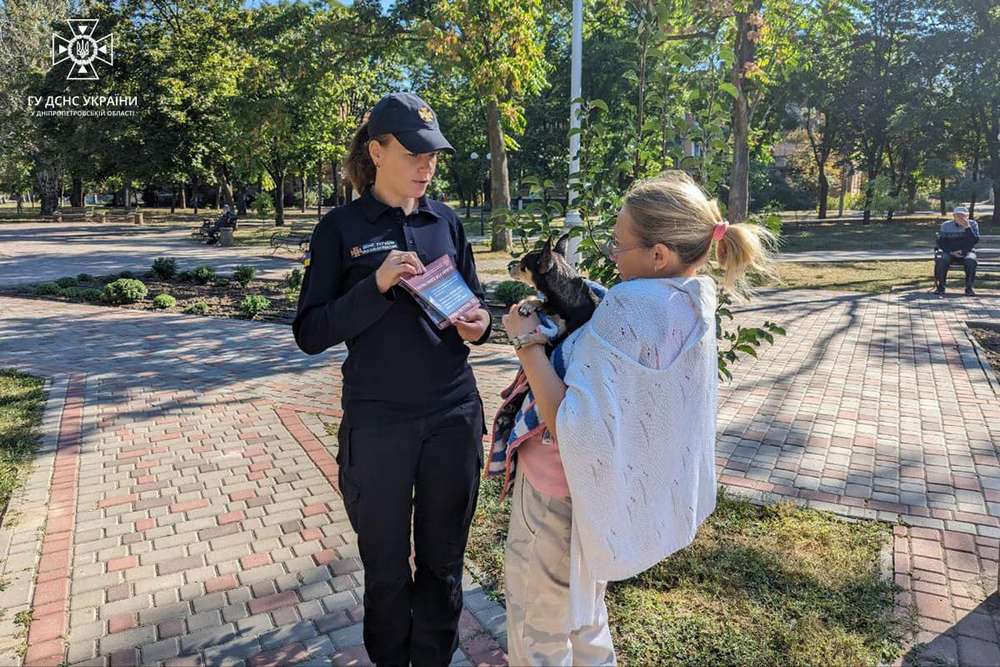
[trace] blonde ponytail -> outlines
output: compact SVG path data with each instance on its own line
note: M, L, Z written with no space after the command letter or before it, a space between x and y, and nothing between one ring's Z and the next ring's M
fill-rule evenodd
M772 232L762 225L747 223L740 223L727 226L724 236L716 242L715 258L722 272L721 285L727 292L746 295L751 291L747 277L748 272L766 275L771 271L771 256L776 240Z
M723 218L716 201L708 197L704 191L685 171L667 171L654 178L635 183L625 195L624 203L634 224L636 234L647 247L662 244L675 251L684 264L693 265L706 262L713 242L725 225L724 233L716 243L716 260L722 272L720 285L728 292L746 294L750 292L746 274L750 271L768 274L771 261L771 249L776 241L774 235L763 226L751 223L727 224Z

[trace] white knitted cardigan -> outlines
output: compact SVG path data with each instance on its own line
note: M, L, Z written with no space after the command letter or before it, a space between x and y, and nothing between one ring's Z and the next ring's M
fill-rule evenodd
M570 598L571 629L597 622L597 583L632 577L692 542L699 525L714 511L716 501L715 448L717 388L716 293L710 277L659 279L636 279L611 287L590 321L566 340L566 395L558 410L556 427L561 456L572 499Z

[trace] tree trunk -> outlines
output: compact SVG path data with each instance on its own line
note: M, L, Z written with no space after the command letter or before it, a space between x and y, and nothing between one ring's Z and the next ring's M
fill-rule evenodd
M180 187L180 200L179 209L185 210L188 208L187 203L187 185L182 183Z
M316 183L317 191L317 220L322 220L323 190L323 164L320 159L317 163L317 179Z
M917 184L916 179L912 174L906 178L906 189L907 195L906 212L911 214L915 212L917 191Z
M851 176L853 172L846 169L847 165L843 165L841 168L841 185L838 208L838 217L843 217L844 215L845 203L847 190Z
M80 207L84 206L83 197L83 185L82 178L78 176L72 176L72 187L70 199L70 205L73 207Z
M235 210L236 206L232 185L227 178L220 186L221 195L224 203L230 207L230 210Z
M827 201L829 194L830 187L828 178L826 174L824 161L819 167L819 200L818 219L825 219L827 216Z
M865 154L865 164L867 180L865 187L865 195L863 217L863 224L870 224L871 220L871 210L874 200L876 183L875 182L880 172L885 148L883 144L879 146L872 146Z
M734 159L730 181L728 205L728 219L731 224L739 223L746 219L749 211L749 173L750 159L749 152L750 106L744 86L744 72L747 65L753 62L756 50L755 42L749 39L747 34L754 29L749 22L751 16L756 16L762 6L763 0L755 0L749 12L737 14L737 33L734 63L731 73L731 82L737 91L732 110L732 132L734 148Z
M237 183L237 187L235 195L235 200L238 212L238 216L244 217L247 216L247 186L241 182Z
M510 208L510 200L509 177L503 130L501 124L499 107L496 99L490 99L487 104L487 120L491 159L491 220L496 220L497 216L505 214ZM491 251L506 251L512 246L512 231L505 225L495 223L492 230Z
M51 216L58 208L58 181L55 168L51 163L44 163L40 159L36 161L36 179L40 196L41 209L40 214L43 216Z
M972 183L972 191L970 196L969 211L969 219L974 218L978 187L980 159L979 151L977 150L973 160Z
M865 186L865 194L863 216L863 224L868 225L871 221L871 208L873 204L875 192L875 180L878 174L877 169L869 168L867 171L867 180Z
M300 178L300 189L301 195L300 210L301 214L306 212L306 179L304 173Z
M275 184L273 195L275 210L275 226L284 226L284 197L285 175L283 172L278 174L271 174L273 180Z
M942 216L947 216L947 209L945 196L946 184L946 178L942 176L939 180L940 202L940 212Z
M892 187L889 208L886 215L886 222L890 223L893 221L895 212L902 189L907 167L906 165L907 159L905 150L902 150L894 162L892 152L888 150L888 158ZM898 161L898 172L896 164Z
M233 192L233 185L230 170L225 166L220 166L217 170L216 174L219 184L219 193L223 202L230 207L231 212L236 209L236 204ZM218 197L216 206L219 207Z
M170 210L171 214L175 214L178 195L178 190L175 185L172 189L171 208Z
M332 207L339 207L341 200L341 185L339 177L339 171L337 162L335 160L331 162L331 166L332 182L333 186L332 190L333 194Z
M749 150L748 142L749 128L749 115L748 104L744 93L740 91L739 97L734 103L732 115L732 132L734 144L734 157L730 182L730 187L728 201L728 219L731 224L736 224L745 220L749 210Z

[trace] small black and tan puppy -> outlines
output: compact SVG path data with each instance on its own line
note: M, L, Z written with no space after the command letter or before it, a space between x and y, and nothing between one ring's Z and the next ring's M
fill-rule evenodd
M538 309L564 323L557 338L550 342L553 346L589 320L599 303L599 299L585 281L565 258L569 235L565 234L553 245L549 238L541 249L532 250L519 259L509 263L508 270L512 278L530 284L544 296L546 300L528 299L522 304L520 311L525 317Z

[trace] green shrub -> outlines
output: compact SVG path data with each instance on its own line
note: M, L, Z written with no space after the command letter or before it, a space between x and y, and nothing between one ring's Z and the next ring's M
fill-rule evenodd
M275 212L275 208L274 203L270 194L266 192L262 192L257 195L254 200L252 205L259 219L268 219L272 217Z
M117 305L133 303L140 301L148 295L148 290L144 283L139 280L121 278L105 286L104 291L104 299L109 303Z
M160 280L170 280L176 276L178 272L177 263L174 258L167 258L161 257L154 260L152 267L152 271Z
M176 299L171 295L164 293L156 296L153 300L154 307L158 309L167 309L176 306Z
M71 277L61 277L54 282L60 287L63 288L78 287L78 279Z
M525 298L536 294L536 290L532 286L520 281L512 280L508 280L500 283L495 290L495 297L503 304L509 306L518 302Z
M253 319L259 314L270 307L270 302L266 297L259 295L247 295L241 302L239 307L242 314L248 319Z
M79 287L71 286L67 287L61 288L59 292L59 296L70 299L76 299L80 297L82 291Z
M124 270L117 274L119 279L134 279L134 273L128 270Z
M294 290L297 290L301 288L303 277L303 271L298 268L294 268L284 276L284 281L287 287Z
M240 265L235 270L232 278L244 288L246 288L256 275L256 267L245 265Z
M81 273L77 275L77 281L80 283L87 283L94 282L95 278L90 274L85 273Z
M205 285L217 277L215 270L211 267L203 265L195 268L191 273L192 280L200 285Z
M208 313L209 305L204 301L196 301L186 307L183 312L187 314L204 315Z
M103 298L103 290L96 288L85 288L80 290L80 298L87 302L95 303L101 301Z
M59 295L61 289L57 283L49 281L37 284L34 289L34 294L41 296Z
M178 273L175 279L180 282L193 282L193 276L191 271L184 270Z

